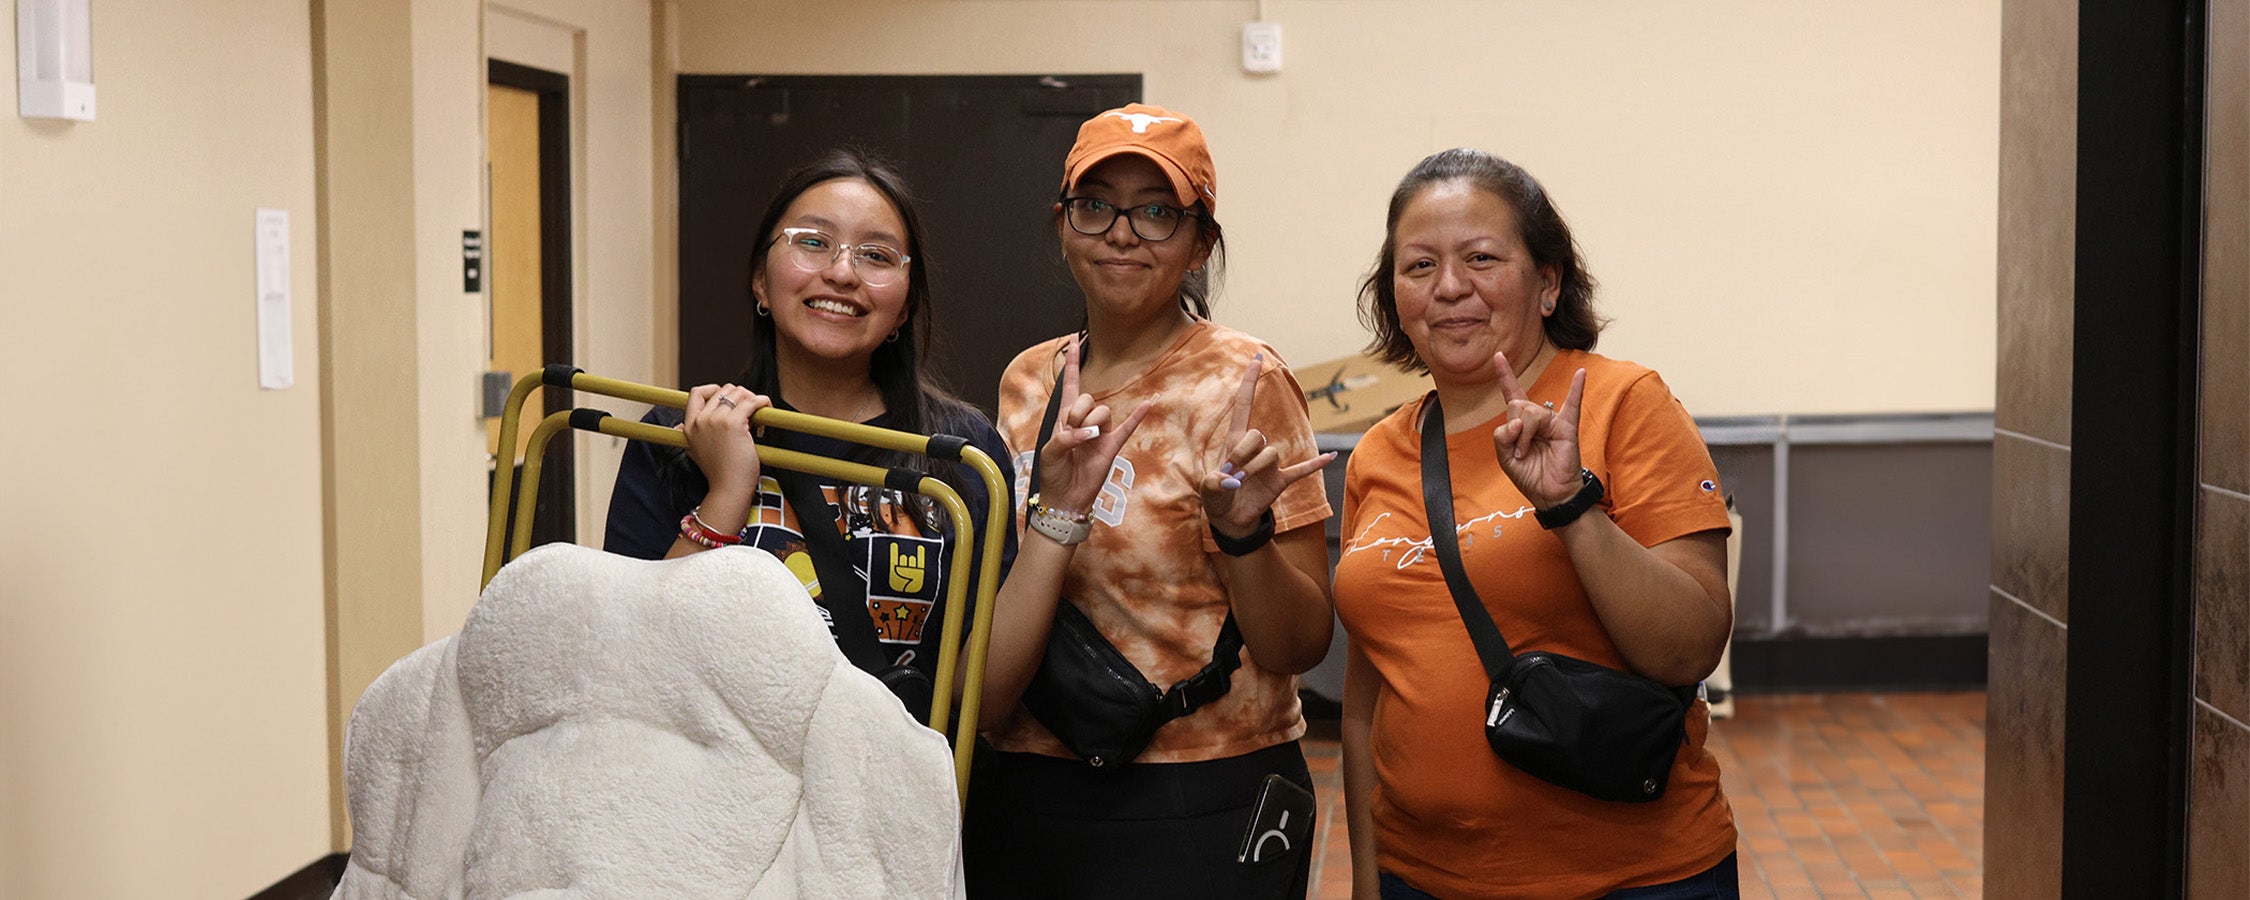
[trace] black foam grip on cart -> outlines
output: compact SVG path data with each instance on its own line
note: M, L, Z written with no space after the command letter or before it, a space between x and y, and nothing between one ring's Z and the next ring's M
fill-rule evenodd
M574 376L582 373L582 369L566 364L553 363L545 366L542 373L542 383L549 386L569 387Z
M605 411L589 408L574 408L571 412L569 421L572 428L585 431L596 432L600 431L600 423L611 415Z
M904 493L918 492L921 480L925 477L924 473L908 468L888 468L885 479L885 487Z
M935 458L958 461L961 457L962 449L968 445L968 440L961 436L949 434L940 434L929 437L926 455Z

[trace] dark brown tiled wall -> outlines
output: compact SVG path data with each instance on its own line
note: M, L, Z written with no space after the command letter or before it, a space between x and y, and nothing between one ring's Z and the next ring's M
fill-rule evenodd
M1995 427L2059 444L2070 442L2075 234L2077 0L2008 0L2003 4L1998 227L1998 368Z
M2212 0L2209 6L2210 46L2208 56L2205 261L2201 390L2201 481L2241 494L2250 494L2250 4L2242 0Z
M2077 0L2004 0L1998 283L1999 340L1994 471L1994 574L1989 655L1986 872L1991 897L2052 897L2060 891L2063 706L2060 673L2066 670L2075 192ZM2191 897L2250 897L2250 673L2250 0L2211 0L2209 11L2203 296L2199 382L2199 489L2193 587L2196 700L2190 768L2187 872Z
M2250 897L2250 727L2250 606L2250 0L2212 0L2208 8L2204 266L2199 398L2200 463L2194 581L2195 710L2189 787L2188 878L2191 897Z
M2052 898L2060 893L2062 756L2067 603L2076 163L2077 0L2006 0L2003 4L1998 225L1998 339L1994 455L1993 589L1990 606L1985 882L1988 897Z
M2250 735L2242 725L2198 703L2194 710L2193 755L2190 770L2191 802L2189 828L2188 896L2192 898L2250 898L2250 840L2245 839L2243 823L2250 813Z
M2066 630L1996 591L1992 595L1990 614L1984 851L1986 898L2055 898L2060 894L2064 700L2062 686L2066 645Z
M1993 586L2052 618L2067 623L2068 533L2070 453L2066 448L2004 433L1996 435L1993 447L1994 495L1992 545Z
M2250 500L2208 486L2201 493L2195 572L2196 613L2195 618L2195 691L2197 698L2238 721L2250 721Z

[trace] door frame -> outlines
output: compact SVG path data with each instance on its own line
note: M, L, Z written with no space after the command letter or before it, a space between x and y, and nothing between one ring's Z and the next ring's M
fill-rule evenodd
M2194 569L2199 329L2201 308L2206 15L2200 0L2161 0L2143 4L2082 4L2078 9L2075 253L2068 542L2068 615L2064 709L2061 859L2062 897L2184 896L2193 687Z
M541 300L542 356L546 364L572 364L574 359L570 135L570 80L567 75L497 59L488 59L488 84L531 91L538 97L540 170L539 175L542 296ZM549 445L565 449L544 461L532 539L533 544L576 541L575 440L562 440ZM570 409L572 401L569 391L541 390L546 415ZM502 448L512 458L513 448ZM501 461L495 460L495 478ZM508 522L515 520L511 509Z

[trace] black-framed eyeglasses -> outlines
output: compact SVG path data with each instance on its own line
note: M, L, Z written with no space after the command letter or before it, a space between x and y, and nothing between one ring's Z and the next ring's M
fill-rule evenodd
M1163 242L1174 235L1182 222L1197 215L1194 211L1159 203L1142 204L1130 207L1119 207L1101 199L1090 197L1064 197L1061 201L1065 209L1065 217L1074 231L1087 235L1100 235L1109 231L1120 216L1126 218L1133 233L1146 242Z
M896 248L879 243L848 244L821 230L809 228L783 228L772 243L784 247L784 255L803 271L816 272L831 266L840 257L848 255L853 267L861 281L870 286L879 287L894 283L903 275L913 257Z

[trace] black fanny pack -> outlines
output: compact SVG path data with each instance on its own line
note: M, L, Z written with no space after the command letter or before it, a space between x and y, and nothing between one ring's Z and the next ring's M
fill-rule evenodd
M1226 619L1213 649L1213 660L1193 676L1163 690L1145 679L1136 666L1107 641L1085 614L1065 598L1059 601L1042 661L1022 696L1022 704L1070 750L1094 768L1118 769L1141 754L1161 726L1225 695L1231 687L1231 673L1240 666L1241 637L1232 613Z
M1606 801L1651 802L1661 797L1685 735L1685 715L1693 700L1693 688L1668 688L1641 676L1544 650L1513 654L1465 575L1456 538L1442 414L1434 391L1426 401L1422 437L1423 490L1434 550L1454 600L1491 682L1485 705L1484 731L1494 753L1511 765L1542 780Z
M1041 663L1023 692L1021 703L1068 749L1091 766L1115 771L1141 754L1161 726L1223 696L1231 689L1231 675L1240 665L1241 634L1230 610L1215 641L1212 660L1193 676L1164 689L1153 684L1101 634L1092 621L1066 597L1059 599ZM1062 383L1058 375L1034 448L1045 446L1059 413ZM1035 449L1030 483L1035 491L1039 482L1039 452Z

